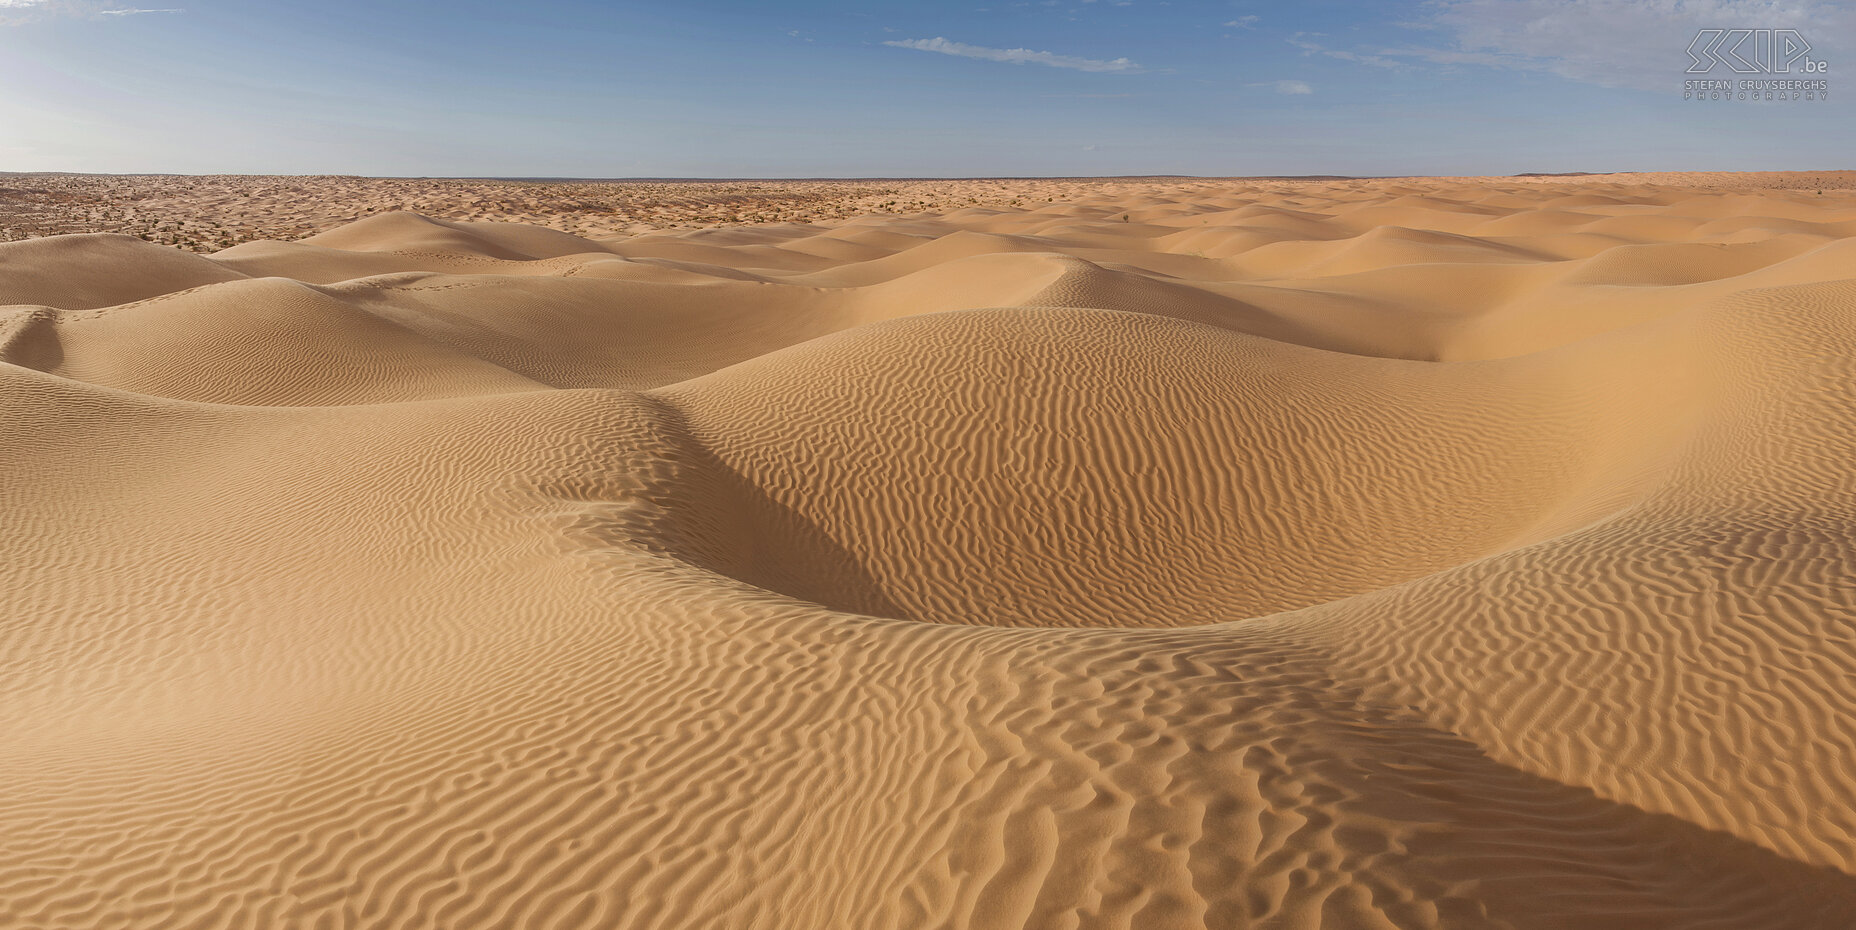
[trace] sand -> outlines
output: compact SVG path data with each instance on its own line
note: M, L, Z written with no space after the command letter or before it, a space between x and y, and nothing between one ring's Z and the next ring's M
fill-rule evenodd
M90 232L123 233L197 252L210 252L255 239L296 239L365 217L390 212L414 212L437 219L516 222L540 225L594 238L726 225L829 221L864 215L920 213L980 205L1024 206L1119 188L1136 179L912 180L908 179L649 181L532 181L448 178L369 178L346 176L141 176L0 172L0 242L59 234ZM1824 174L1836 184L1840 175Z
M169 179L0 179L0 187L169 186L163 210L254 230L219 188L297 184L292 225L367 213L295 241L252 240L205 254L106 232L0 242L0 925L11 927L574 928L1847 928L1856 924L1856 197L1848 174L1441 179L764 182L766 200L809 204L810 221L746 224L713 214L713 189L606 190L664 210L662 229L628 219L594 237L575 215L524 225L353 206L399 183L341 179L197 179L199 198Z

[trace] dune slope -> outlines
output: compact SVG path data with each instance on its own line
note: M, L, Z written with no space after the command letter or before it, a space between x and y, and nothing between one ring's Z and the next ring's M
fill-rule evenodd
M1594 179L1109 183L1061 202L590 239L538 227L383 214L313 236L192 256L125 237L74 235L0 244L0 578L0 925L27 927L570 928L1849 928L1856 914L1856 351L1856 194Z

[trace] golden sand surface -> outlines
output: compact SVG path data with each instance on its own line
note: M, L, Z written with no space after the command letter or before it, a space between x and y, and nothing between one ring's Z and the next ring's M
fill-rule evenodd
M872 214L942 213L971 206L1021 207L1066 202L1085 196L1221 191L1237 184L1294 179L1103 178L636 181L534 181L333 176L227 176L16 174L0 172L0 241L89 232L123 233L205 254L252 240L300 238L382 212L413 212L436 219L525 223L597 238L666 230L786 222L825 222ZM1489 180L1507 183L1574 183L1592 178L1707 189L1848 189L1856 185L1856 172L1774 172L1766 173L1676 173L1586 176L1551 175Z
M837 220L870 213L939 212L978 204L1022 206L1031 201L1065 200L1082 192L1128 184L1130 179L908 180L528 181L472 179L409 179L332 176L145 176L0 173L0 241L85 232L123 233L197 252L210 252L253 240L299 238L368 216L390 212L413 212L437 219L526 223L595 238L710 226Z
M567 185L261 178L0 177L10 230L115 229L0 244L0 925L39 928L1403 928L1844 930L1856 924L1856 196L1849 173L1359 180L1180 179ZM165 225L255 239L203 254L133 237Z

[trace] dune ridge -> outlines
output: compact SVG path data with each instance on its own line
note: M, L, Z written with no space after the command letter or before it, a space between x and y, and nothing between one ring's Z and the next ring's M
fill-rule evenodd
M0 924L24 927L1848 928L1856 901L1856 192L1719 176L1595 176L1574 178L1100 182L913 213L605 235L389 211L296 240L251 241L199 256L121 235L83 234L0 243L0 512L8 517L0 649Z

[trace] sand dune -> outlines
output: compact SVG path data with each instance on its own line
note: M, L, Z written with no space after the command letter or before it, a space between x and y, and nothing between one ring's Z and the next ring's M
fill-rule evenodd
M1856 921L1856 199L1836 177L1654 176L1358 181L960 182L924 208L704 229L573 230L386 211L294 241L253 241L201 256L119 235L83 234L0 243L0 511L8 519L0 648L0 924L23 927L1512 928L1850 928Z

